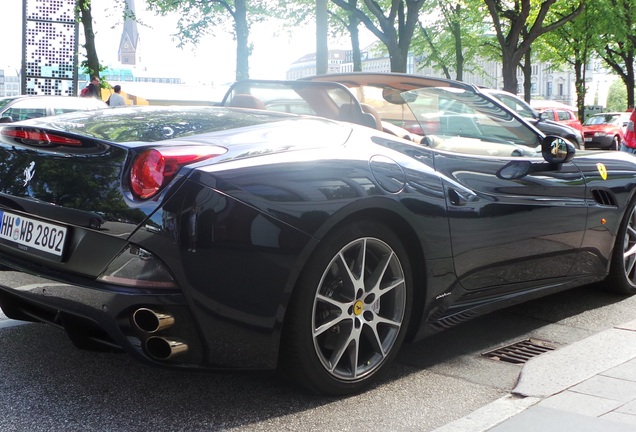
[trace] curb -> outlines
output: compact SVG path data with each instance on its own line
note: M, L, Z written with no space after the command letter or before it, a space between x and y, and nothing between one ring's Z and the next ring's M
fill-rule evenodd
M519 397L512 395L506 395L463 417L434 430L434 432L484 432L489 430L504 421L522 412L526 409L541 401L541 398L525 397Z
M511 393L482 407L463 417L434 430L434 432L485 432L520 413L548 397L561 392L596 375L630 360L636 358L636 320L614 327L583 339L572 344L530 359L522 368L517 384Z
M512 393L516 395L545 398L560 392L596 375L636 357L636 320L634 320L588 337L572 344L551 352L534 358L527 362L521 370L518 382Z

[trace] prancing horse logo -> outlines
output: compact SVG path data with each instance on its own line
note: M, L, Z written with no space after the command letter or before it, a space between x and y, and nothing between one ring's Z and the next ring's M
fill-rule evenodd
M27 185L31 180L33 177L35 173L35 162L31 161L30 165L26 168L24 170L24 181L23 186L27 186Z

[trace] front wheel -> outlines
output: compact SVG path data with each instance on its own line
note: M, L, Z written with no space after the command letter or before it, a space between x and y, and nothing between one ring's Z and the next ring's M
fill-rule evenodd
M610 146L610 150L618 150L620 146L620 139L618 136L614 136Z
M295 381L312 391L334 395L350 394L361 390L375 380L380 372L393 360L403 340L410 317L412 293L410 267L407 255L398 237L383 225L370 221L363 221L343 227L325 239L307 265L296 287L288 309L283 336L282 370Z
M630 203L617 235L610 265L610 272L603 284L606 289L623 294L631 295L636 294L636 199L633 199Z

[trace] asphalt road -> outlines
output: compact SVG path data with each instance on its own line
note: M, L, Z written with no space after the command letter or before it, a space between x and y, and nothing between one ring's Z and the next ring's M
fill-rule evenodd
M431 431L505 395L514 387L522 366L488 359L481 353L531 337L566 345L601 331L636 318L636 297L627 298L600 291L592 287L584 287L537 300L482 317L402 349L396 363L381 383L363 394L341 399L312 396L281 381L275 376L263 375L184 373L142 366L124 354L86 352L75 349L62 331L42 324L15 325L0 315L0 431L216 431Z

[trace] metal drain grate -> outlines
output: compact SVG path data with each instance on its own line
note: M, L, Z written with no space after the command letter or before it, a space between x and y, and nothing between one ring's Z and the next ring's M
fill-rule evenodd
M484 356L493 360L503 361L518 364L523 364L532 358L544 353L551 351L557 348L557 344L537 339L532 338L517 342L510 345L493 350L482 354Z

